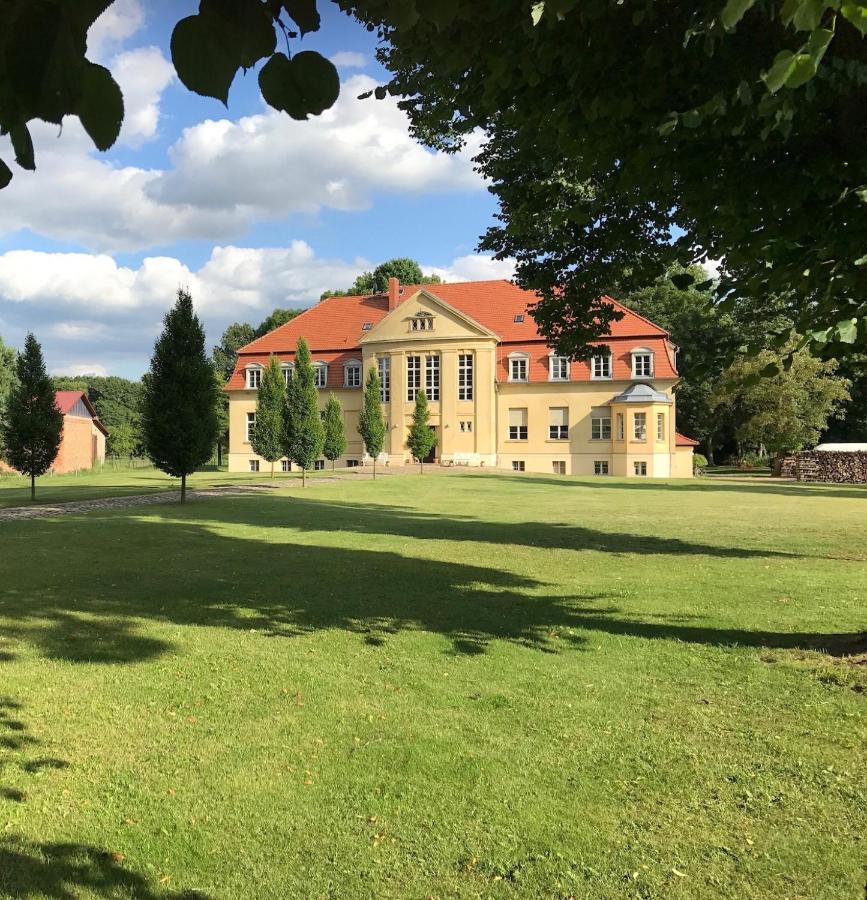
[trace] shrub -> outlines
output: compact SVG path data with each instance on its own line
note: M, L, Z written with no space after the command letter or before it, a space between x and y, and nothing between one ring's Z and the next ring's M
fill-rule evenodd
M703 454L699 453L693 453L693 465L694 469L703 470L707 468L708 464L708 460Z

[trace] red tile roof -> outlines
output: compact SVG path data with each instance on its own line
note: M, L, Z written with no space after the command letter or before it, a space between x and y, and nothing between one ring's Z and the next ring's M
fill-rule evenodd
M107 436L108 434L107 430L100 420L96 411L86 393L82 391L55 391L55 404L60 412L65 416L70 414L77 403L81 401L89 412L97 428Z
M299 336L305 338L315 358L330 363L349 351L361 355L360 340L366 333L363 326L368 323L373 327L389 313L387 295L330 297L271 332L240 349L237 367L225 388L231 390L244 388L243 367L249 363L265 363L271 353L291 360ZM540 358L532 369L539 369L538 377L531 376L532 381L547 380L547 367L541 377L541 366L549 351L528 308L537 301L537 295L504 280L413 286L401 286L401 299L407 299L422 288L498 335L501 343L497 356L502 368L506 365L505 356L517 349L525 349ZM609 297L602 298L626 315L611 325L611 337L604 342L611 346L614 357L614 378L629 378L629 352L636 339L656 352L656 376L662 378L677 378L671 346L666 331ZM589 380L589 363L572 362L574 380ZM341 386L343 374L329 371L329 386ZM516 316L523 316L523 321L515 322Z
M698 446L700 442L676 432L676 446Z

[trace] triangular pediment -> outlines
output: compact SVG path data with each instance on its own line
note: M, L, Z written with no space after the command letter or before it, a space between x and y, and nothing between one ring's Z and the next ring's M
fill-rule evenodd
M366 344L397 341L409 342L416 341L474 339L485 338L499 341L498 335L434 294L433 290L421 289L405 299L373 327L361 340L362 345Z

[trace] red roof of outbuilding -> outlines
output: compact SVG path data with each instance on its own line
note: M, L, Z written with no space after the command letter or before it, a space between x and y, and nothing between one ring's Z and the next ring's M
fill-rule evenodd
M240 349L237 367L225 388L230 390L244 388L243 366L249 363L264 363L271 354L292 358L299 337L304 337L313 355L327 362L323 354L360 350L360 340L367 334L363 326L368 323L373 327L388 315L388 297L380 295L332 297L322 301L280 327ZM401 286L401 302L421 290L425 290L497 335L502 344L545 344L529 309L538 299L537 295L505 280ZM604 301L624 313L623 319L611 323L611 336L601 342L611 344L616 358L624 351L628 352L624 345L613 346L621 340L639 339L658 351L656 369L658 378L677 378L667 332L610 297L603 297ZM571 364L579 381L585 368L589 379L589 364L576 362ZM523 321L514 321L522 315Z
M676 432L676 446L698 446L700 442L681 434L678 432Z
M100 421L97 413L86 393L82 391L55 391L55 404L60 412L65 416L69 414L78 402L81 401L89 412L96 426L107 436L108 432L104 425Z

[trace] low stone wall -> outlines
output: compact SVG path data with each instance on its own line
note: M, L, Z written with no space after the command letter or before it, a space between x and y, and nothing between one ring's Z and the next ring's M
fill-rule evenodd
M838 483L867 483L867 452L802 451L787 456L776 462L774 473L784 477L793 477L800 481L812 481Z

